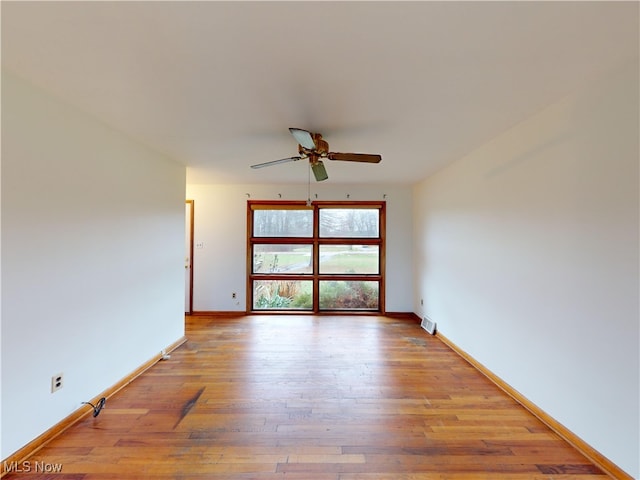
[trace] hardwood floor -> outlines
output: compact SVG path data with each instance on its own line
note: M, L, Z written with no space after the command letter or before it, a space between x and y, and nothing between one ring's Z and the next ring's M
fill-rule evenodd
M31 471L7 475L2 478L109 479L211 479L398 480L603 479L607 476L442 343L412 321L382 317L306 316L254 316L237 318L190 317L187 321L188 342L109 400L98 418L85 418L34 455L28 465ZM58 467L62 473L51 474Z

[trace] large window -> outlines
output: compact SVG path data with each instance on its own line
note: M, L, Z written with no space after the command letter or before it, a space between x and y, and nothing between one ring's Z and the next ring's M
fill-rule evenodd
M310 207L303 202L282 202L248 201L248 272L248 311L305 311L317 313L323 311L384 312L384 246L385 202L313 202Z

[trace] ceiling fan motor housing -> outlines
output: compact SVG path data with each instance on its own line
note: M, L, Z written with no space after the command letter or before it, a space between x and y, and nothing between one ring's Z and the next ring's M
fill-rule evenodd
M316 152L321 155L324 156L329 152L329 146L327 142L323 139L321 134L314 134L313 138L316 145Z

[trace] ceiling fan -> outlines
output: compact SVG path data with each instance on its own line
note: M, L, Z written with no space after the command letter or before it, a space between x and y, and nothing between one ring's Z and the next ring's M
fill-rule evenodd
M302 129L294 128L289 128L290 133L292 134L298 143L298 148L299 156L290 157L258 164L250 166L255 169L283 163L293 162L304 159L308 159L316 181L321 181L326 180L328 176L322 159L357 162L374 163L379 163L382 159L381 155L375 154L349 153L344 153L330 152L328 143L323 139L321 134L317 133L312 133Z

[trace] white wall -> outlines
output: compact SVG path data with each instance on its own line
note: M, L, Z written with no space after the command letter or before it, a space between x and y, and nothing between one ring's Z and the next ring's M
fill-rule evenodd
M640 474L639 411L640 400L639 339L639 227L638 64L608 76L534 116L415 187L415 312L428 314L444 335L566 427L637 479Z
M135 143L116 132L3 71L2 82L2 376L1 418L2 440L0 458L5 458L108 388L184 335L184 211L185 167ZM53 395L50 391L51 376L64 372L64 387Z
M194 311L244 311L246 304L246 218L248 194L251 200L306 200L308 196L307 185L194 185L187 185L187 199L194 199L194 239L196 244L202 242L204 248L194 250L193 266L194 280ZM311 196L323 200L348 200L383 200L387 201L386 310L390 312L411 312L413 294L411 273L412 231L412 194L410 188L401 186L336 185L328 184L312 184ZM238 294L237 299L230 298L233 291Z

